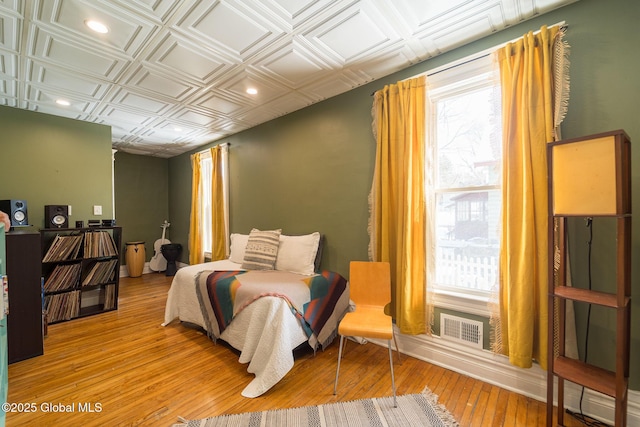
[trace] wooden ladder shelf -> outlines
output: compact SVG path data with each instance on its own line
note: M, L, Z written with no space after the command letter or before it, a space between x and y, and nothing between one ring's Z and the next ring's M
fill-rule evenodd
M549 290L548 297L549 329L547 393L547 425L551 426L553 422L554 396L554 378L557 377L557 425L564 425L564 380L569 381L612 397L615 402L615 426L626 427L629 370L631 286L631 194L630 171L630 142L626 132L620 130L591 136L548 143L549 199ZM567 286L567 220L571 217L607 217L615 219L616 259L616 276L605 292ZM606 307L615 311L616 322L615 369L609 370L567 357L565 353L565 322L567 301L574 301ZM554 348L554 325L558 331L558 345Z

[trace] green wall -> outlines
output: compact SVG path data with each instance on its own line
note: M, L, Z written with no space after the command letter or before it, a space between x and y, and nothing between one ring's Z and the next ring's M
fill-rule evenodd
M51 204L71 205L70 226L81 220L86 224L89 219L110 219L114 217L112 189L112 166L115 192L115 217L118 225L123 227L123 243L129 241L146 241L147 261L154 255L154 242L161 237L161 225L169 216L168 159L120 153L112 154L111 129L107 126L6 107L0 105L0 199L23 199L27 201L29 224L38 229L44 227L44 206ZM101 205L104 213L99 216L93 214L93 205ZM171 238L171 227L166 237Z
M168 159L154 157L135 155L122 152L116 152L115 157L114 171L116 192L115 196L116 216L118 225L123 226L123 246L127 242L145 241L146 261L150 260L154 254L154 242L161 238L162 232L161 226L166 219L170 222L169 213ZM166 238L171 239L173 224L166 231ZM126 263L123 249L122 254L123 263Z
M562 126L563 137L570 138L623 128L631 138L632 154L631 161L634 217L632 227L632 299L630 388L640 390L640 365L634 362L640 359L640 264L634 261L640 256L640 228L637 218L640 218L640 177L637 172L640 161L640 121L636 118L640 107L640 92L638 84L637 71L640 67L640 58L637 54L637 48L640 43L640 31L636 21L640 14L640 2L629 0L600 1L594 0L582 0L574 5L567 7L565 19L569 26L567 38L571 45L571 97L568 114ZM594 220L591 264L593 289L610 291L614 287L615 267L615 245L614 222L610 219ZM613 370L615 366L615 311L593 306L588 331L588 362ZM589 260L588 249L589 233L584 220L580 219L572 222L569 232L571 244L573 285L585 288L589 286L588 264ZM584 304L576 304L576 319L580 355L584 357L587 338L588 307ZM557 16L563 16L561 8Z
M183 247L182 257L181 261L188 264L188 245L189 225L191 198L191 173L190 158L188 154L175 157L168 160L169 170L169 214L171 225L171 241L174 243L180 243Z
M367 230L368 206L367 201L376 146L371 136L370 95L334 98L233 136L224 140L231 144L229 151L230 175L230 226L232 232L248 233L254 227L263 229L282 228L284 234L301 234L318 231L325 235L323 267L347 274L349 261L353 259L367 259ZM181 191L176 195L172 190L170 213L175 222L188 225L190 194ZM191 170L187 154L169 159L172 178L179 175L182 190L189 184ZM348 120L344 119L345 110L349 111ZM183 241L187 240L186 227Z
M74 226L77 219L87 223L87 219L109 219L113 217L111 128L107 126L52 116L35 112L0 106L0 199L23 199L27 201L29 224L38 229L44 227L44 205L71 205L70 225ZM93 216L93 205L102 205L103 215Z
M640 41L640 31L635 21L640 14L640 3L633 0L583 0L505 30L344 94L216 142L230 142L231 206L231 231L247 233L252 227L265 228L282 227L285 233L294 234L318 230L327 236L327 244L322 267L347 274L349 260L367 258L367 198L373 169L374 149L370 116L372 92L384 86L516 38L531 30L563 21L569 26L566 38L571 46L571 96L569 112L563 125L563 137L570 138L621 128L625 129L633 141L640 141L640 122L636 117L640 107L636 74L640 66L640 58L635 53ZM173 223L179 223L179 240L187 241L189 212L190 170L189 153L169 159L170 189L170 213ZM611 316L596 309L591 318L589 360L609 368L614 358L613 352L603 352L602 348L611 348L614 331ZM632 274L632 293L638 296L633 300L631 360L640 359L640 286L638 266L634 264ZM584 233L573 232L571 245L582 250L575 250L573 271L576 284L583 285L585 280ZM585 353L586 313L578 307L578 338L581 354ZM640 189L635 164L639 163L640 150L632 149L633 189ZM630 387L640 390L640 367L632 363ZM611 261L594 267L596 277L606 276L612 270ZM633 227L633 253L640 251L640 227ZM633 211L640 212L636 202Z
M640 228L638 220L640 216L640 184L638 172L640 165L640 123L637 118L637 113L640 109L640 93L637 72L640 67L640 57L637 52L640 41L637 19L640 15L640 3L632 0L599 1L595 0L583 0L560 11L556 15L566 20L569 27L567 39L571 45L571 97L568 114L562 126L563 138L571 138L616 129L624 129L631 139L632 198L634 217L632 227L632 260L640 256ZM588 323L588 307L584 304L576 304L576 320L580 356L584 357L588 333L588 362L611 370L615 369L615 311L594 306ZM615 251L614 222L610 219L594 220L591 264L593 289L610 290L614 288L615 260L612 255ZM584 219L573 221L569 231L572 257L572 276L575 287L589 287L588 248L589 234ZM640 265L632 261L631 357L630 388L640 390L640 366L632 361L640 360Z

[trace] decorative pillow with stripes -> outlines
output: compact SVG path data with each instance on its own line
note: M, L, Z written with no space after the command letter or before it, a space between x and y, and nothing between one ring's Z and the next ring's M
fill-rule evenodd
M273 270L276 262L280 239L281 229L264 231L259 230L254 228L250 233L246 247L243 261L242 268L248 270Z

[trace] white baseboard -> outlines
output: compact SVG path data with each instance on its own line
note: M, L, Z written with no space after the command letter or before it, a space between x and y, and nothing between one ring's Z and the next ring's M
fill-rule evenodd
M410 336L396 333L399 348L402 353L506 389L543 402L546 402L546 389L547 373L536 365L529 369L518 368L510 364L505 356L497 355L492 352L454 343L435 336L431 337L424 335ZM589 389L585 389L582 405L582 411L586 414L609 424L614 425L614 399ZM636 425L640 426L640 391L629 390L627 414L627 425L632 426ZM580 412L580 397L582 388L565 380L565 407ZM557 402L557 387L555 387L553 403ZM376 342L381 345L386 346L385 342Z
M127 268L126 265L121 265L120 268L119 277L129 277L129 273ZM145 262L142 274L143 274L155 273L156 272L150 269L150 264L149 262ZM178 269L188 265L188 264L177 262L177 265Z
M128 269L126 265L121 265L120 267L120 271L119 276L122 277L129 277L129 273ZM149 262L145 262L142 274L148 274L154 272L154 271L150 269L149 264Z

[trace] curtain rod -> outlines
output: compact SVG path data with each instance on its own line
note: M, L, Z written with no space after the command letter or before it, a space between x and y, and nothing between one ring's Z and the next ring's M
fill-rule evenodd
M214 145L214 147L216 146L220 146L224 147L225 146L229 147L231 144L229 142L225 142L220 144ZM211 147L208 148L197 152L198 153L206 153Z
M486 53L481 55L473 57L458 63L446 67L441 69L436 69L436 70L429 73L423 73L428 77L447 71L473 62L477 60L485 58L491 55L491 53Z
M519 37L476 53L444 66L434 68L434 69L423 72L409 78L401 80L402 81L417 77L423 75L429 77L455 68L489 56L498 49L506 45L519 39ZM561 31L565 31L568 27L564 20L548 27L559 26ZM540 30L533 32L533 34L538 34ZM377 91L375 91L371 93L372 97Z

